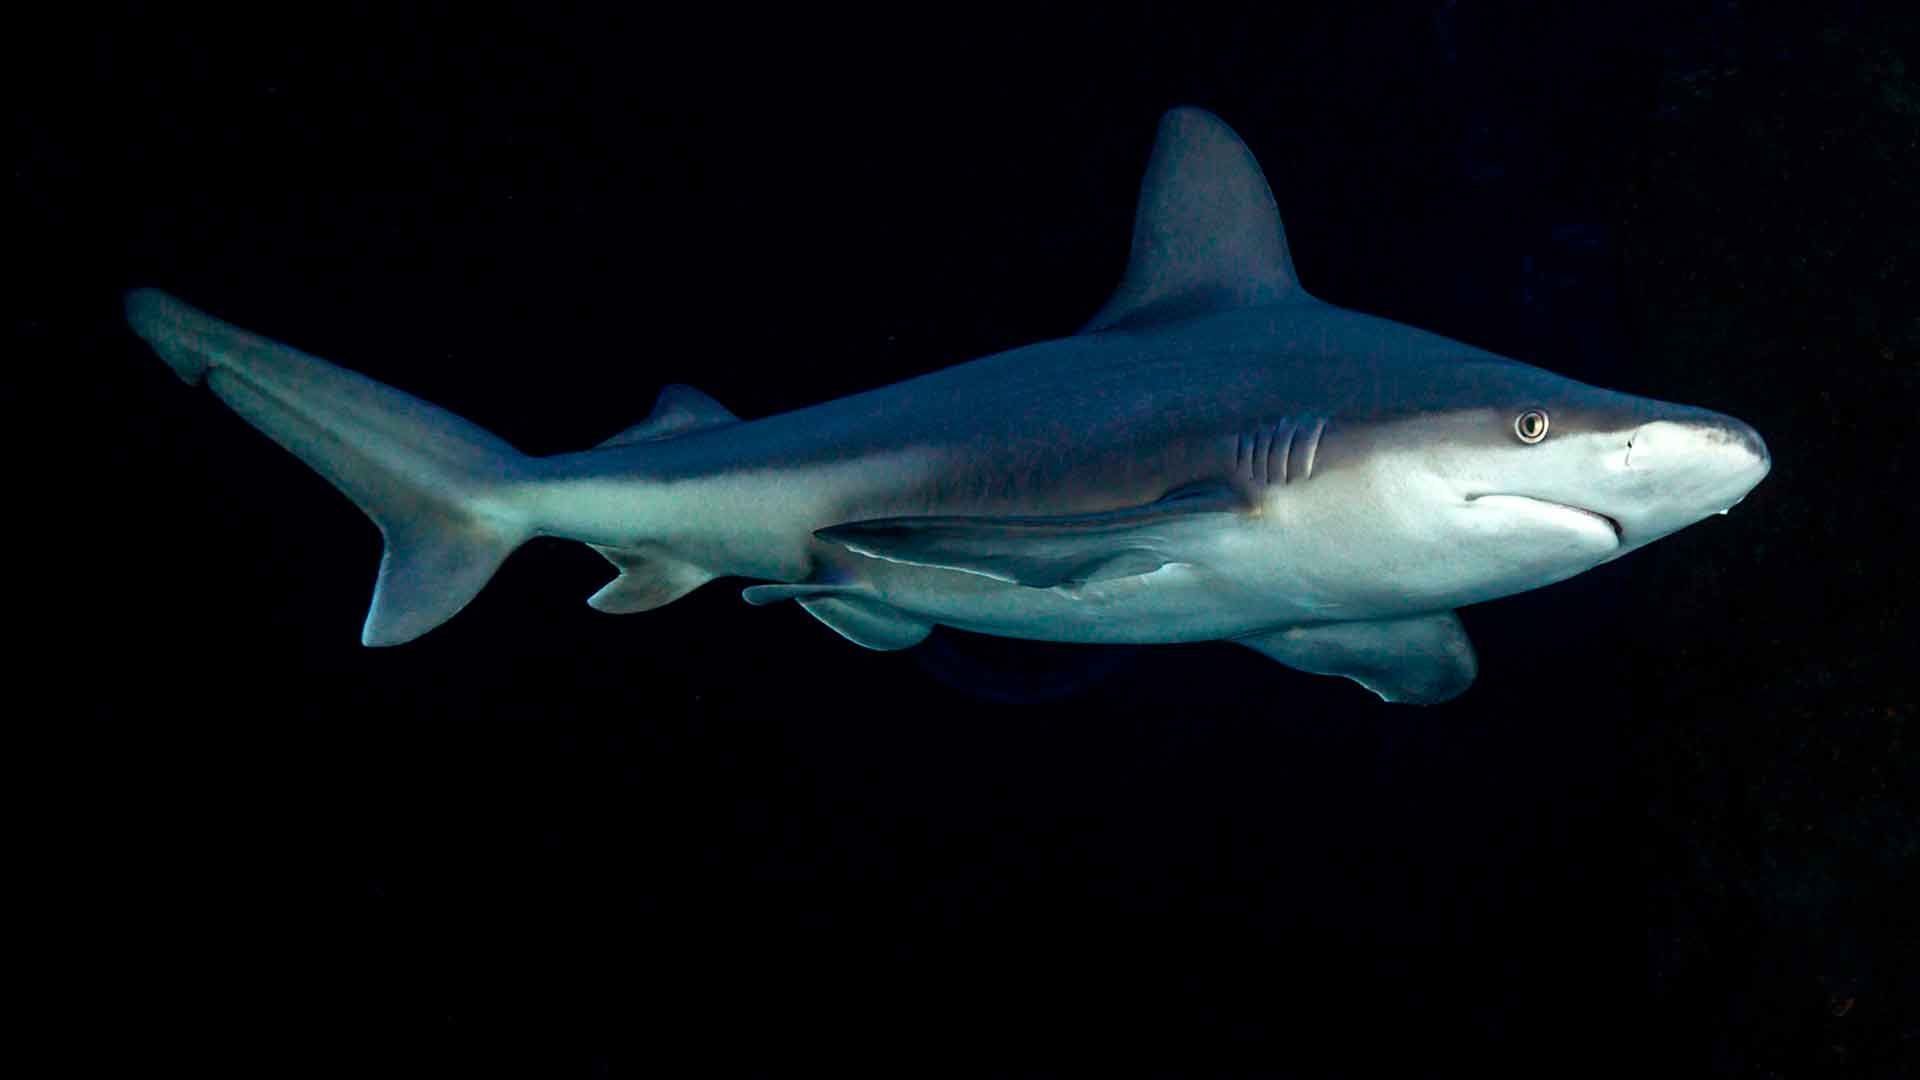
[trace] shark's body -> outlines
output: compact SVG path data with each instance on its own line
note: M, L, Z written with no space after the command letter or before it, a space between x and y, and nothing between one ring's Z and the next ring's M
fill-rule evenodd
M203 379L238 412L324 473L379 523L388 544L363 640L389 645L421 634L462 608L516 545L537 534L591 542L624 571L590 601L607 612L645 611L724 574L767 580L745 594L755 604L794 599L846 637L875 649L913 646L936 624L1003 636L1079 642L1239 641L1304 670L1348 675L1389 700L1431 702L1458 695L1474 678L1474 656L1452 609L1562 580L1734 504L1767 473L1767 450L1752 429L1726 416L1593 388L1414 328L1324 304L1300 289L1266 181L1240 140L1210 113L1181 108L1164 119L1144 186L1128 273L1116 297L1079 335L998 354L892 386L756 421L739 421L696 390L670 386L647 421L588 452L534 459L418 399L230 326L150 289L129 295L130 322L189 382Z

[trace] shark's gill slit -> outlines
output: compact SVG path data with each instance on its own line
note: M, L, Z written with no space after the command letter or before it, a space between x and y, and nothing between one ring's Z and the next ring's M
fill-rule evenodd
M1313 430L1309 438L1301 479L1303 481L1311 479L1321 441L1327 422L1324 418L1316 418Z

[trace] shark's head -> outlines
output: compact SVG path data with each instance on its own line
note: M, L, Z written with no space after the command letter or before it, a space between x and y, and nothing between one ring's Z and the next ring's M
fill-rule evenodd
M1130 258L1119 289L1082 334L1167 343L1168 399L1194 400L1184 378L1189 356L1225 356L1249 372L1237 385L1211 388L1236 408L1192 407L1221 457L1230 452L1244 482L1268 485L1254 515L1270 526L1272 593L1278 603L1334 623L1427 613L1536 588L1580 573L1736 504L1766 475L1771 462L1754 429L1726 415L1600 389L1398 322L1328 304L1308 294L1297 276L1273 196L1248 148L1216 116L1188 107L1165 116L1142 186Z
M1397 533L1431 562L1414 580L1431 577L1431 593L1463 603L1507 595L1570 577L1740 503L1770 470L1770 454L1755 429L1730 416L1592 387L1528 365L1491 358L1484 362L1464 361L1427 390L1430 399L1418 408L1331 426L1327 441L1333 456L1362 466L1357 472L1381 518L1376 526Z

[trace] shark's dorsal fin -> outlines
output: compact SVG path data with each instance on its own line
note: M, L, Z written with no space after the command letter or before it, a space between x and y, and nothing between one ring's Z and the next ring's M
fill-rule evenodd
M1141 189L1128 264L1117 292L1081 332L1135 327L1239 307L1259 306L1301 295L1277 207L1258 163L1239 137L1219 118L1201 108L1183 107L1170 110L1161 121Z
M681 384L670 384L663 388L648 418L601 443L599 449L678 436L693 431L737 422L738 418L708 395L692 387Z

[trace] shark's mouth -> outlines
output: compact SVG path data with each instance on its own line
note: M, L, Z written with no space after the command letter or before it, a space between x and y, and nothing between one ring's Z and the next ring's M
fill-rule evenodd
M1612 533L1617 543L1624 542L1624 531L1619 521L1612 517L1586 508L1537 497L1508 493L1481 493L1467 496L1468 502L1485 499L1500 499L1519 500L1537 504L1580 516L1605 525Z

